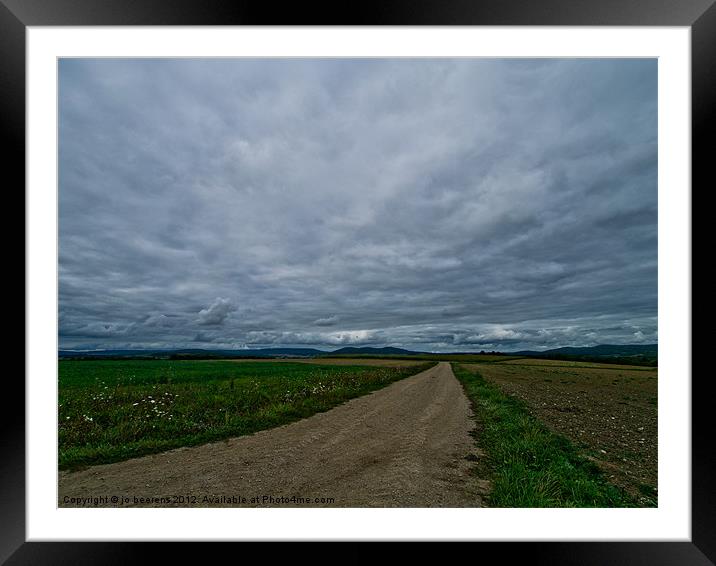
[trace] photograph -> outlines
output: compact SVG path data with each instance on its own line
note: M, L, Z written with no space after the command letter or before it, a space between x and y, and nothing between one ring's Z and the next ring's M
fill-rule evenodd
M659 338L659 58L650 57L59 57L57 61L57 507L62 508L659 508L658 348Z

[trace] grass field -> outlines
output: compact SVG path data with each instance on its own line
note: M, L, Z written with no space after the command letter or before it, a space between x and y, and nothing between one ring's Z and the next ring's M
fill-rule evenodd
M528 410L551 430L569 439L582 456L593 462L599 467L610 482L624 489L642 506L655 506L657 502L658 437L657 414L658 369L651 368L545 360L522 360L496 365L469 366L505 394L521 401Z
M486 371L501 367L496 365L477 365L467 366L453 364L454 373L462 383L473 406L477 423L476 440L485 457L476 468L476 473L491 480L490 506L497 507L632 507L643 505L623 489L613 484L596 464L580 452L568 438L555 432L534 416L529 407L517 397L506 394L501 388L484 377Z
M356 357L350 358L339 358L321 357L319 358L299 358L265 359L261 360L253 359L231 359L230 361L234 363L297 363L327 365L344 365L353 366L357 365L364 366L391 367L409 367L424 364L427 360L419 360L401 359Z
M364 394L431 367L433 363L404 367L387 367L322 365L286 362L179 361L159 360L119 361L113 360L81 361L61 360L59 364L59 397L58 424L60 469L73 469L87 465L112 462L178 447L198 444L246 434L284 424L326 410L351 398Z

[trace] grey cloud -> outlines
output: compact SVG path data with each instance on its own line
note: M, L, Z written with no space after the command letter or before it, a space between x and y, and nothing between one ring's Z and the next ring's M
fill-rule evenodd
M232 311L236 310L229 299L217 298L210 306L199 311L197 322L201 325L219 325L223 323Z
M170 328L176 325L177 321L175 317L171 317L164 314L152 314L143 322L144 326L154 328Z
M251 332L246 335L245 343L252 345L279 344L292 345L309 345L313 346L324 345L336 346L347 345L370 345L379 343L379 331L365 330L348 330L347 331L323 332Z
M220 339L220 336L213 333L202 332L198 332L195 336L192 341L202 343L213 343Z
M317 326L333 326L337 324L339 320L339 316L334 315L326 317L316 319L313 323Z
M103 338L122 337L131 334L134 329L135 325L131 324L103 323L101 322L90 322L86 324L74 326L65 324L61 329L61 334L66 337L77 336L92 338Z
M436 349L529 348L657 340L657 60L322 59L247 59L185 60L61 59L59 65L59 294L61 347L236 347L270 345L311 345L328 348L349 343Z

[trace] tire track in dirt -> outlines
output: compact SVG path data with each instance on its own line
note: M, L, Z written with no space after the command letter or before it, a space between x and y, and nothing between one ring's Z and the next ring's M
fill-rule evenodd
M259 496L258 506L405 507L473 507L482 505L481 482L471 474L467 456L477 452L470 434L474 426L470 405L448 363L440 363L435 367L329 410L297 422L250 435L195 447L183 448L117 463L97 466L74 473L60 472L58 505L76 507L65 498L107 495L128 498L127 506L252 506L249 499ZM289 498L293 496L303 498L300 504L261 502L263 495ZM166 498L153 504L135 503L135 497ZM172 501L173 495L195 495L195 501ZM222 496L247 498L247 502L219 500ZM334 498L333 502L315 502L314 498Z

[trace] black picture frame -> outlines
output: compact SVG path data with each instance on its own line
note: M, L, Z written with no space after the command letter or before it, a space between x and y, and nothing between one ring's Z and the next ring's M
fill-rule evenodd
M711 157L707 136L716 129L716 6L713 0L591 0L441 0L367 0L349 5L337 2L330 5L295 3L277 8L269 3L225 2L218 0L159 0L136 3L119 0L0 0L0 132L5 142L4 176L6 196L19 193L25 182L25 39L27 26L168 25L398 25L625 26L685 26L691 28L692 82L692 184L704 191L715 182L708 183ZM712 482L716 474L716 454L712 447L711 398L708 394L708 375L701 375L692 381L692 542L574 542L484 543L480 551L498 551L501 561L526 558L535 563L687 565L713 564L716 559L716 492ZM0 561L9 564L123 564L138 560L171 560L175 555L181 559L207 558L205 544L186 544L119 542L25 542L25 415L23 402L7 403L0 415ZM24 399L24 384L13 371L4 376L5 399Z

